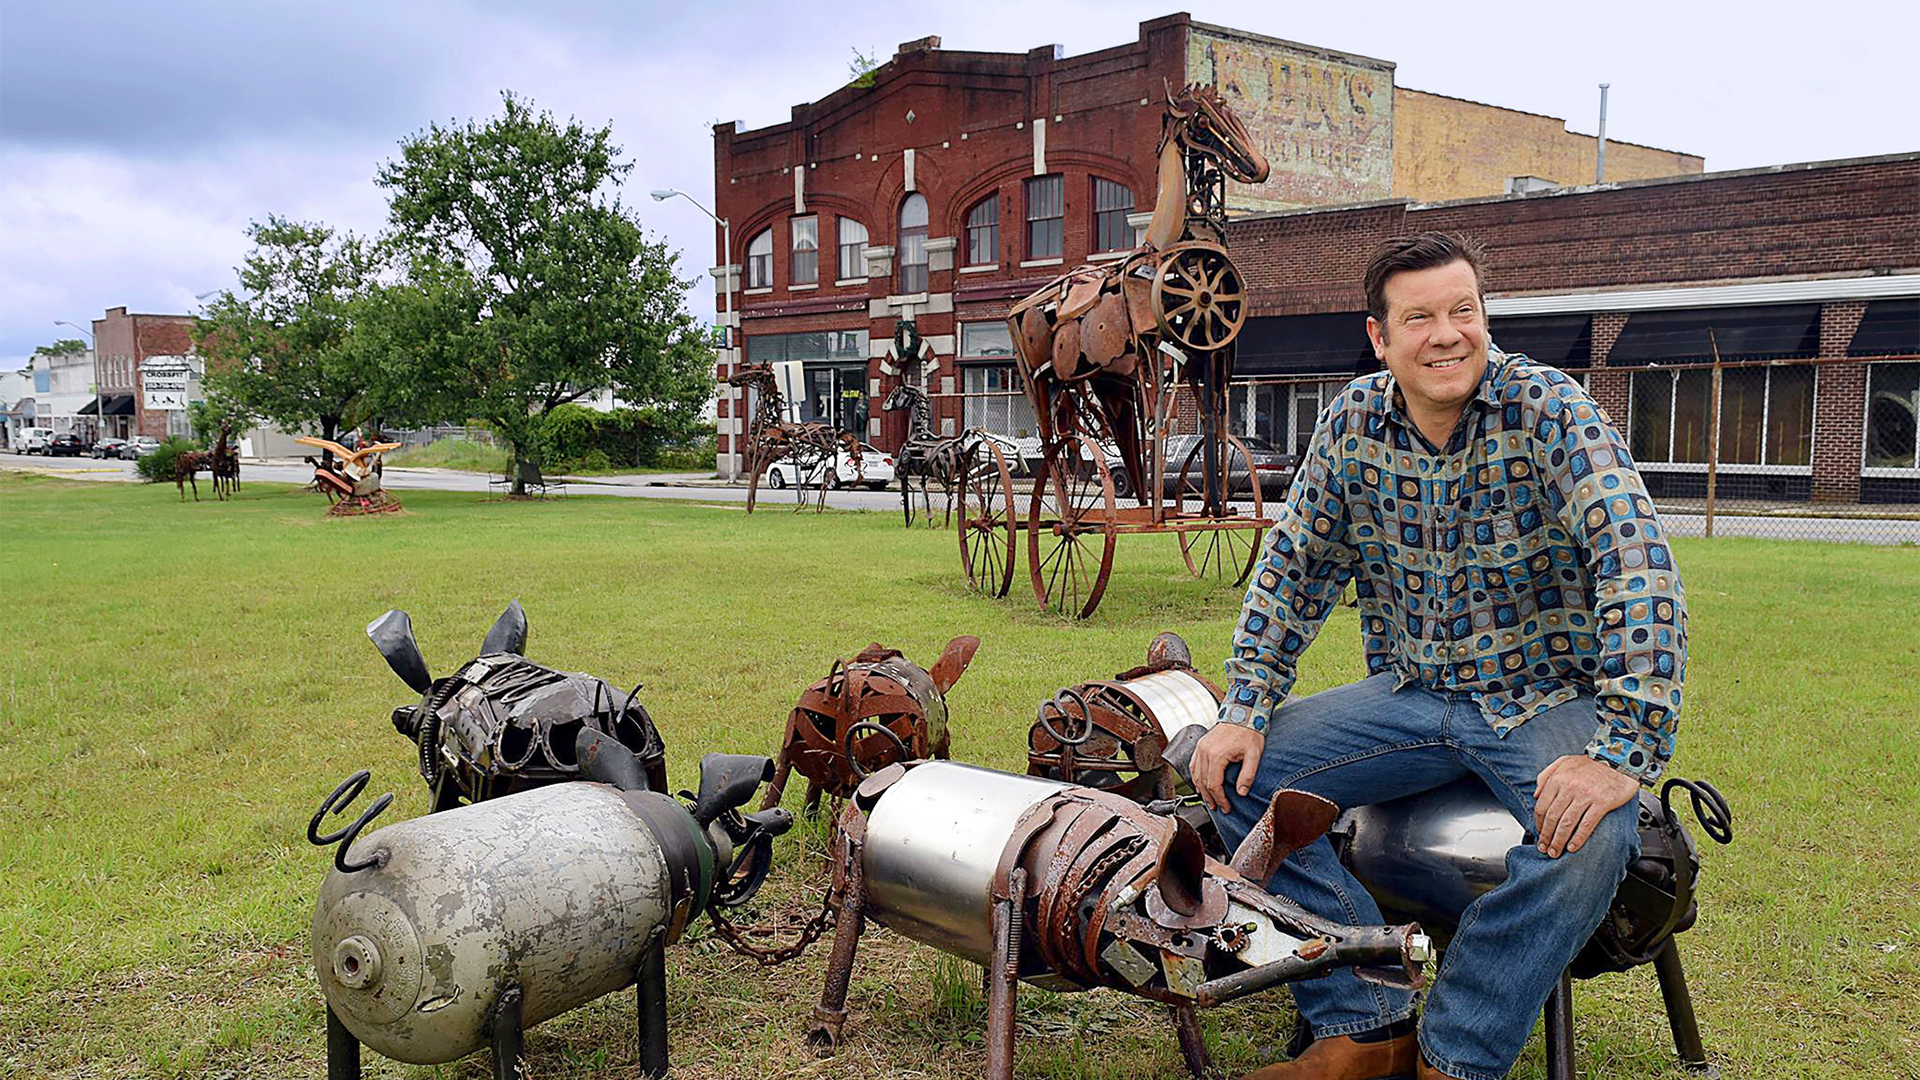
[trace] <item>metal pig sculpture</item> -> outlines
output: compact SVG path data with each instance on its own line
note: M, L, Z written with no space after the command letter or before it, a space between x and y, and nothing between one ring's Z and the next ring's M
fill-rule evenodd
M778 805L792 769L810 781L804 806L809 814L816 813L823 793L845 800L864 777L886 764L926 758L946 759L949 755L948 712L944 696L964 672L980 644L978 637L964 636L951 639L930 672L905 659L901 652L872 643L851 661L836 659L827 677L808 686L791 712L778 755L775 775L762 806Z
M988 967L988 1077L1003 1080L1012 1077L1015 997L1020 979L1056 990L1112 988L1172 1005L1183 1054L1197 1077L1210 1067L1194 1010L1346 965L1379 982L1418 986L1430 943L1416 926L1345 926L1322 920L1256 886L1286 854L1323 833L1338 811L1322 798L1291 791L1277 792L1263 820L1227 866L1206 856L1199 835L1180 818L1157 814L1107 791L954 763L925 761L887 766L860 784L837 824L836 925L828 977L808 1038L821 1048L838 1045L857 942L868 918L912 939Z
M362 838L357 834L393 799L389 793L345 829L321 836L321 820L344 809L367 783L368 772L355 773L323 802L308 828L312 843L340 845L315 907L312 930L313 963L327 1002L329 1080L359 1080L362 1043L390 1058L414 1064L441 1064L491 1046L495 1080L516 1079L524 1029L628 985L636 984L641 1063L646 1076L664 1077L668 1065L663 951L709 906L745 903L765 876L772 838L790 828L792 817L782 809L740 814L773 767L765 757L709 754L702 761L700 791L686 804L647 787L645 768L625 747L599 731L580 731L576 751L591 782L559 783L387 826Z
M432 679L415 639L407 613L391 609L368 625L366 632L397 676L422 697L418 703L397 707L391 715L395 728L418 744L420 772L431 790L434 812L580 777L574 742L583 730L612 736L637 757L653 791L667 791L664 742L644 707L634 700L640 687L626 693L593 676L557 671L524 658L528 622L517 599L502 613L484 639L479 655L446 678Z
M1640 849L1601 924L1569 968L1547 1006L1547 1063L1549 1080L1573 1080L1573 1048L1570 980L1654 963L1678 1056L1689 1071L1711 1072L1674 937L1696 921L1695 884L1701 867L1697 849L1669 802L1675 787L1689 791L1695 816L1708 835L1722 845L1732 840L1731 812L1724 798L1708 783L1671 778L1657 795L1642 791L1638 801ZM1506 852L1526 841L1526 830L1478 779L1469 777L1415 796L1344 810L1328 831L1337 855L1374 898L1386 919L1417 921L1442 945L1449 940L1468 904L1506 879ZM1211 725L1210 721L1184 727L1166 746L1161 757L1191 791L1189 767L1195 745ZM1296 1051L1305 1041L1304 1031L1296 1037Z
M1165 631L1151 640L1144 665L1105 679L1068 686L1042 705L1029 733L1028 774L1113 791L1141 803L1174 798L1185 784L1164 755L1170 739L1187 726L1211 727L1217 718L1222 691L1192 669L1190 650L1177 634Z

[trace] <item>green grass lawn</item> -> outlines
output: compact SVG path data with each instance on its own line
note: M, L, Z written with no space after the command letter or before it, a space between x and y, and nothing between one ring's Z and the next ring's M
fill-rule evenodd
M1069 626L1037 613L1022 579L1010 601L978 600L964 590L951 533L902 530L894 513L746 514L731 506L588 497L510 503L457 493L403 492L406 514L330 521L318 496L252 483L233 502L182 502L165 485L83 484L0 472L0 585L8 630L0 657L0 1074L27 1078L323 1076L322 1009L305 944L314 894L329 862L302 834L317 801L354 768L373 769L372 793L400 793L384 824L425 810L412 750L386 717L410 696L362 635L364 624L390 606L406 608L436 674L469 658L500 608L518 596L531 618L531 658L632 685L667 737L675 782L690 782L702 751L772 752L793 699L834 660L878 639L928 664L952 635L978 634L981 651L950 697L956 758L1017 770L1035 706L1060 686L1132 667L1156 630L1182 632L1205 671L1219 671L1239 596L1189 580L1169 537L1123 539L1113 583L1093 621ZM1734 804L1738 837L1728 849L1706 843L1701 923L1681 940L1707 1042L1727 1077L1920 1076L1912 1003L1920 976L1920 553L1901 549L1725 540L1676 542L1693 612L1691 678L1675 773L1712 779ZM801 1037L824 971L826 947L767 973L700 934L668 956L676 1077L975 1077L983 1065L977 970L886 933L864 940L842 1053L820 1062ZM1150 1078L1181 1075L1170 1029L1155 1006L1113 994L1060 995L1022 993L1021 1076ZM1578 984L1580 1076L1600 1080L1677 1075L1650 968ZM630 994L619 994L539 1027L529 1037L532 1077L637 1078ZM1291 1022L1285 993L1270 993L1207 1017L1222 1064L1240 1069L1271 1057ZM1308 657L1300 687L1315 690L1361 674L1354 614L1341 609ZM764 907L797 915L814 905L821 863L797 841L786 846ZM370 1077L485 1077L482 1057L439 1068L404 1067L368 1053ZM1543 1076L1537 1038L1515 1077Z

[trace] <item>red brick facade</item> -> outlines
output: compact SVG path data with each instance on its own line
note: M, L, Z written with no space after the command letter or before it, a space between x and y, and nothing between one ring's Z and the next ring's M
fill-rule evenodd
M185 315L129 314L124 306L107 310L102 318L93 321L102 394L132 394L135 413L130 434L165 438L168 433L168 413L147 411L140 379L140 365L154 356L186 356L193 352L191 337L193 318Z

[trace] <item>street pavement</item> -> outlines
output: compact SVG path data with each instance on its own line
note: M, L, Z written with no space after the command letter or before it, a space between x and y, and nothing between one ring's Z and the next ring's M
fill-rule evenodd
M1715 517L1715 536L1855 542L1879 545L1920 544L1920 520L1844 517L1720 515ZM747 492L744 483L733 484L702 473L668 473L566 479L567 493L744 504ZM0 468L30 471L77 480L132 482L138 479L132 462L87 458L52 458L0 453ZM398 490L489 491L490 474L440 469L388 468L383 473L384 486ZM877 492L863 489L828 491L826 505L839 509L898 512L901 504L898 489ZM305 484L312 478L312 468L299 461L243 462L241 481ZM1704 536L1705 516L1662 510L1661 518L1671 535ZM794 489L774 490L761 487L757 504L764 509L792 510L797 500ZM1024 505L1026 488L1017 483L1017 496Z

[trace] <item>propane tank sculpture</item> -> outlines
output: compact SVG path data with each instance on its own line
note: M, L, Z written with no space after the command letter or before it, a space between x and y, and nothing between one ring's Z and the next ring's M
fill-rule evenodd
M965 671L980 643L978 637L960 636L949 642L930 672L905 659L900 651L872 643L851 661L836 658L827 677L808 686L791 712L778 754L775 777L766 791L763 808L779 804L791 771L796 770L810 782L804 806L809 816L817 812L823 793L844 801L864 777L887 764L928 758L947 759L951 740L945 694Z
M1599 927L1568 968L1546 1006L1547 1063L1549 1080L1573 1080L1571 980L1654 964L1677 1055L1687 1071L1712 1074L1674 937L1692 926L1699 914L1694 892L1701 865L1697 849L1670 802L1676 787L1689 792L1694 815L1707 835L1722 845L1732 841L1731 808L1711 783L1674 778L1664 783L1658 796L1643 790L1638 799L1640 849ZM1526 830L1477 778L1468 777L1429 792L1345 811L1329 831L1336 854L1376 900L1387 919L1419 919L1442 944L1450 938L1468 904L1506 879L1506 851L1526 841Z
M1019 980L1061 991L1107 987L1171 1005L1184 1059L1197 1077L1210 1068L1195 1010L1344 966L1380 983L1419 986L1430 943L1416 926L1344 926L1320 919L1257 886L1289 852L1321 835L1339 812L1330 802L1301 792L1280 791L1229 866L1206 856L1200 836L1184 820L1150 811L1112 792L949 762L923 761L887 766L861 782L838 822L835 846L836 926L827 979L808 1037L828 1050L840 1042L855 951L867 918L924 944L987 966L988 1078L1010 1080L1013 1065L1014 1007Z
M396 675L421 697L421 701L394 709L391 719L398 730L419 745L419 769L432 794L431 810L438 811L580 777L574 746L581 731L594 731L613 737L637 757L653 791L667 791L664 743L647 711L635 700L640 686L626 693L593 676L554 670L524 658L529 625L517 599L509 605L486 635L479 655L446 678L432 679L405 612L391 609L368 625L366 632Z
M688 804L649 788L645 766L629 749L602 731L580 730L576 752L589 782L558 783L390 825L361 837L363 828L393 800L388 793L346 828L322 836L322 819L342 811L367 784L368 772L357 772L325 799L308 828L310 842L339 846L315 907L312 931L313 962L327 1003L328 1080L359 1080L362 1043L389 1058L415 1064L443 1064L490 1046L495 1080L516 1080L524 1029L630 984L636 985L640 1055L645 1076L664 1077L668 1064L663 950L711 905L744 904L760 886L769 864L772 838L789 829L793 818L783 809L739 813L773 769L766 757L708 754L702 761L699 794L681 792Z

